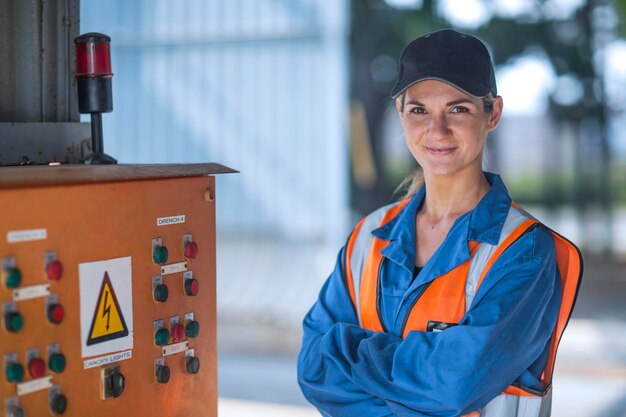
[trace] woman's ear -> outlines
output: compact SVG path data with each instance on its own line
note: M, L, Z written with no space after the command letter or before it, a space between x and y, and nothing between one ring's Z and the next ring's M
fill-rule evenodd
M503 107L503 100L501 96L497 96L493 103L493 108L489 115L489 121L487 127L488 131L494 130L498 125L500 121L502 115Z

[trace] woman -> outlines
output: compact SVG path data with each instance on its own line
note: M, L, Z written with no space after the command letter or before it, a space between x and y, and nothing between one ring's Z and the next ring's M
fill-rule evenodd
M541 224L512 202L500 176L482 171L482 157L488 133L498 126L504 103L497 93L494 71L488 51L478 39L450 30L443 30L417 38L403 52L393 96L409 149L424 174L414 176L407 198L369 214L357 225L338 257L334 270L322 289L319 298L305 318L303 343L298 363L298 379L304 395L326 416L479 416L500 417L550 415L552 373L557 346L572 309L582 270L580 254L574 245Z

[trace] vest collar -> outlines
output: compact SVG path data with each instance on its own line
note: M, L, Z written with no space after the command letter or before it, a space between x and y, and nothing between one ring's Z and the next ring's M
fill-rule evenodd
M473 210L457 218L443 242L427 264L422 272L421 276L439 276L465 261L470 257L468 241L484 242L493 245L497 244L511 203L511 199L506 188L499 175L485 172L485 177L491 185L491 189L481 200ZM383 255L408 270L413 271L415 255L416 215L424 200L426 186L422 186L397 216L384 225L372 231L374 237L391 242L382 252ZM446 259L439 261L441 251L446 254Z

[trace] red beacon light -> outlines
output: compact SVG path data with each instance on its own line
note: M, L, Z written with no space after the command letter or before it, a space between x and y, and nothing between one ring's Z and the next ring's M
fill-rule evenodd
M111 70L110 47L110 38L106 35L95 33L87 33L75 39L76 47L76 76L99 77L110 77L113 75Z
M91 114L92 146L93 154L90 159L85 162L88 164L117 164L116 160L103 152L102 121L101 113L113 111L112 96L112 77L110 51L110 37L100 33L91 32L81 35L74 40L76 47L76 74L78 90L78 102L79 112L85 114Z

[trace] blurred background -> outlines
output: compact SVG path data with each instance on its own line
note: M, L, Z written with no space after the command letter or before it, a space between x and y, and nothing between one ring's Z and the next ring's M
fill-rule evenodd
M220 416L318 416L304 400L296 383L295 364L301 336L301 321L333 267L336 255L356 221L370 210L396 199L394 189L416 166L405 145L389 93L395 78L398 58L404 46L417 36L448 26L480 37L489 47L496 64L498 87L506 105L503 120L488 142L485 169L501 173L514 199L577 244L585 255L585 275L576 309L560 348L555 381L553 416L626 417L626 265L626 48L626 0L294 0L110 0L106 2L81 1L81 32L99 31L112 36L114 112L103 117L107 152L123 163L218 162L241 172L218 177L218 296Z

